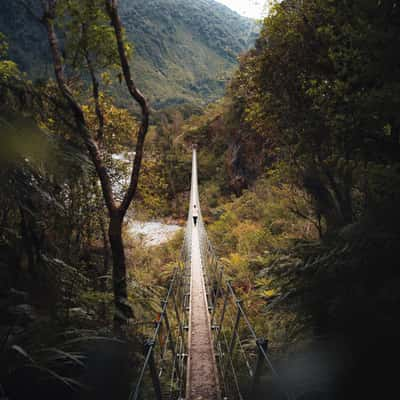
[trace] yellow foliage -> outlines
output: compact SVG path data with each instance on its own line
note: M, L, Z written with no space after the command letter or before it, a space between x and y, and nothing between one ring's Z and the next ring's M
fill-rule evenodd
M269 298L275 296L277 293L278 292L274 289L270 289L268 290L264 290L261 295L266 298Z
M232 233L237 239L238 244L237 248L240 253L249 255L254 252L258 250L263 241L264 235L263 229L257 224L250 221L243 221L245 222L240 222L237 226L233 228Z

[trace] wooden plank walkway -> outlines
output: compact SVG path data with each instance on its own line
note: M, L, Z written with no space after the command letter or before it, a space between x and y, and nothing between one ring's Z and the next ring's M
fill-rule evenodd
M192 236L191 267L191 285L190 308L189 335L189 353L187 391L187 400L215 400L219 399L219 392L216 363L213 346L204 278L200 252L200 245L198 228L193 225ZM196 155L194 151L194 168L192 188L196 194L193 198L192 208L196 201L199 208L198 200Z

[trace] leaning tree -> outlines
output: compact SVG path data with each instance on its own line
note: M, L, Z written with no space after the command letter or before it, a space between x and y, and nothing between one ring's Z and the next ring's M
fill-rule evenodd
M46 30L58 88L74 121L75 131L86 147L99 179L109 218L109 228L108 233L113 259L113 285L115 309L114 328L119 334L129 319L133 318L133 311L128 301L126 260L122 235L123 221L137 191L145 140L149 125L149 106L144 96L137 88L133 80L129 60L129 47L125 40L123 27L119 16L117 0L73 0L66 2L54 0L41 0L42 10L40 20ZM110 167L106 160L107 150L104 141L104 128L105 120L101 102L101 85L104 78L104 72L110 65L119 67L118 77L124 81L130 96L140 108L141 119L136 133L136 142L129 183L122 197L117 196L113 188ZM81 97L74 87L69 71L76 71L77 67L84 82L89 82L91 89L90 97L94 105L98 126L95 133L90 128ZM72 65L67 65L66 50L69 44L73 50ZM63 34L61 42L58 37L61 30Z

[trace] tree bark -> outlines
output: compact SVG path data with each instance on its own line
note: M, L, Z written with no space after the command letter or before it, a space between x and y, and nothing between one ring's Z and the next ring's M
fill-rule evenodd
M124 248L122 236L122 228L123 220L119 212L110 217L109 232L109 236L110 244L113 256L113 288L115 308L114 323L114 327L118 333L122 333L123 326L126 325L127 319L133 318L133 313L131 308L128 303L128 299L126 266Z
M133 312L128 302L125 256L122 235L123 220L128 208L131 203L136 192L139 177L145 137L148 129L148 108L143 96L137 91L131 79L129 87L130 93L135 95L134 97L145 109L144 115L138 137L136 152L130 185L121 205L117 206L113 194L111 179L101 157L98 145L95 139L91 137L82 108L76 100L68 86L64 71L64 66L54 26L56 15L57 0L43 0L44 14L42 21L46 28L53 61L56 79L60 90L67 101L73 113L78 131L84 141L101 183L103 195L109 214L109 237L113 260L113 286L115 310L114 329L118 335L123 333L123 328L133 316ZM115 31L119 33L118 41L123 50L122 62L130 77L130 72L122 40L122 30L116 9L113 9L113 16L117 15L120 27ZM93 95L98 97L98 81L92 73ZM101 127L104 122L101 117L99 123Z
M137 189L140 171L143 156L144 144L149 126L150 111L146 100L142 93L137 89L132 78L132 76L124 44L122 24L118 13L117 0L105 0L106 9L110 17L111 24L114 28L123 75L126 85L131 96L140 107L142 116L141 123L137 136L137 140L133 165L129 187L120 207L122 213L125 214L135 195Z
M103 113L100 102L100 85L98 80L96 74L92 61L88 52L86 50L85 56L89 73L91 77L92 85L92 94L95 104L95 110L98 122L98 130L96 138L97 141L102 141L104 137L104 131L105 121ZM82 31L86 36L86 28L82 25Z
M64 72L64 67L57 37L54 26L54 20L56 16L56 9L57 0L49 1L45 2L45 11L42 20L46 28L51 52L53 60L55 74L58 85L61 92L67 101L73 113L78 130L84 140L90 156L100 180L104 199L107 207L109 211L114 211L116 207L113 197L111 180L102 161L99 149L96 142L91 136L87 126L84 114L82 108L75 99L68 85Z
M150 112L146 99L136 87L132 78L124 43L122 24L118 12L116 0L105 0L106 9L115 32L121 66L125 82L129 92L134 101L140 106L142 116L140 127L137 133L137 140L129 187L120 205L116 204L112 188L111 179L103 162L97 141L90 134L82 108L74 96L68 85L64 72L64 65L54 26L56 15L57 0L42 0L44 12L42 21L46 28L53 61L56 79L60 90L73 112L77 129L84 141L101 183L103 195L109 214L109 238L113 260L113 285L115 308L114 328L119 333L128 320L134 316L127 299L128 295L126 273L126 263L122 235L123 220L137 190L143 156L144 144L149 125L149 118ZM92 82L93 95L96 107L96 113L99 123L97 139L101 140L103 134L104 120L99 101L99 84L94 69L88 54L87 60Z
M109 249L109 235L107 231L105 222L102 216L100 219L100 224L102 236L103 244L103 267L102 271L100 275L99 289L103 294L107 294L107 278L109 271L110 252ZM100 307L100 317L104 321L107 315L106 311L107 309L105 301L102 301Z

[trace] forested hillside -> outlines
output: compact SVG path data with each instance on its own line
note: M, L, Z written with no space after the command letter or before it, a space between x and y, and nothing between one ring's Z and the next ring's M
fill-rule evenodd
M120 12L126 31L127 38L133 45L134 62L133 66L139 87L150 94L149 98L154 108L163 108L188 102L197 109L201 106L220 97L224 91L225 85L237 62L237 56L248 49L254 43L257 27L255 22L241 16L212 0L203 0L192 2L181 0L151 0L143 2L124 0L120 2ZM46 41L45 32L38 22L20 2L10 2L1 0L0 31L6 35L10 46L9 56L34 79L50 77L52 73L50 54ZM123 92L116 85L113 90L124 98Z
M239 364L238 374L228 381L228 389L244 388L241 399L342 400L386 398L397 392L399 345L400 270L397 253L400 243L400 4L395 0L378 1L286 0L273 5L250 49L252 23L212 1L154 0L143 2L105 0L43 0L44 9L32 0L28 9L0 0L0 85L0 356L0 397L17 400L33 396L42 399L128 399L135 390L145 359L157 366L145 370L141 395L144 400L157 398L157 374L162 385L177 390L166 371L172 353L184 365L190 354L174 350L165 324L165 306L183 344L191 322L175 314L174 306L188 310L189 289L178 280L177 292L171 292L177 272L190 278L189 264L194 257L184 251L198 238L197 260L213 259L220 277L211 281L206 270L207 299L223 304L231 292L220 287L223 276L238 300L227 305L244 309L248 320L239 313L226 313L225 330L221 331L222 318L208 328L212 336L224 339L230 352L217 353L226 368ZM149 246L141 235L130 230L132 221L184 224L188 213L192 147L197 149L201 213L165 245ZM260 342L276 370L261 366ZM205 222L208 240L200 241L195 224ZM257 334L256 339L239 341L248 330L247 322ZM185 300L176 301L180 290ZM145 358L143 349L153 349ZM152 114L152 106L163 109Z
M399 85L399 59L398 54L400 13L395 1L375 2L284 1L265 19L262 31L254 49L244 56L224 99L211 107L200 117L195 117L182 128L187 140L199 143L203 209L208 204L209 229L227 270L236 284L236 289L248 302L259 325L283 361L282 368L299 392L304 391L300 399L330 399L377 398L395 389L395 363L399 353L398 338L399 273L395 254L400 242L398 202L400 198Z

